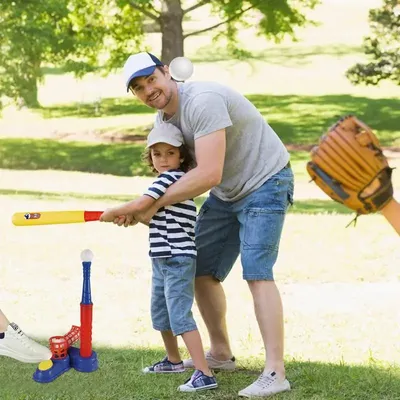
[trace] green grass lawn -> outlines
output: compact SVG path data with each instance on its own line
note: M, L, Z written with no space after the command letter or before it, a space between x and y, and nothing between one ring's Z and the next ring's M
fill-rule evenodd
M144 148L144 144L97 144L81 142L61 142L44 139L40 140L30 139L4 139L0 141L0 168L26 170L34 170L47 169L71 171L79 171L117 175L119 176L150 175L150 172L141 160L141 154Z
M93 345L98 354L100 369L92 374L81 374L71 370L51 384L41 385L31 379L37 365L28 365L0 357L0 382L0 399L38 400L181 399L194 396L178 394L175 389L189 374L174 376L144 376L140 370L163 356L159 334L151 328L149 313L150 268L147 254L148 228L143 226L127 229L97 223L27 228L11 227L9 219L13 210L21 210L28 206L37 209L83 209L114 204L112 198L36 197L27 194L18 196L0 196L0 206L5 217L0 219L0 230L7 233L0 244L1 303L3 310L20 324L26 332L43 341L50 336L65 333L73 323L79 324L79 306L81 287L81 268L79 264L79 252L84 248L90 247L96 255L92 267L92 292L94 307ZM400 399L400 350L398 342L399 329L396 321L398 288L398 241L380 215L364 217L355 228L344 229L351 216L325 213L316 215L289 214L285 226L276 276L285 307L286 367L293 391L276 397L280 399L323 400L362 399L385 400ZM253 381L262 368L262 342L257 330L250 294L242 278L239 260L224 285L228 303L228 324L233 349L238 360L238 371L233 373L217 373L220 389L213 392L197 394L202 398L235 399L238 391ZM206 347L210 344L196 305L194 313ZM183 357L187 355L180 339Z
M117 349L97 348L99 364L99 370L90 374L81 374L72 369L50 384L38 384L31 377L36 367L32 365L23 365L13 360L0 359L0 368L8 373L0 375L1 399L6 400L121 400L190 399L194 398L207 399L238 399L237 392L255 380L262 365L260 360L251 359L242 361L237 372L229 373L223 372L217 373L219 389L196 394L177 393L177 388L192 372L173 375L145 375L140 372L143 367L151 364L165 355L161 349ZM287 363L287 373L291 377L292 391L275 397L281 399L311 399L315 400L346 399L394 400L400 398L400 368L396 366L381 365L372 361L363 365L350 365L292 360Z

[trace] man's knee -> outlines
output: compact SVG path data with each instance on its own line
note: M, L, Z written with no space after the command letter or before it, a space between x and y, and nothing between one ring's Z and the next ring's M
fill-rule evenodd
M274 280L247 280L247 283L252 293L263 292L271 290L273 290L276 288L276 284Z
M196 292L199 291L207 290L212 287L217 285L220 284L220 281L216 279L213 275L204 275L202 276L197 276L195 279L195 288Z

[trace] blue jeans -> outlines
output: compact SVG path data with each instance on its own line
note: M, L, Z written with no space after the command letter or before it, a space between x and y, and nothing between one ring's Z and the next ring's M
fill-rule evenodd
M151 312L152 323L155 330L162 331L171 330L175 336L197 329L192 313L192 308L194 297L194 283L196 267L196 259L185 256L174 256L166 258L152 258L152 268L153 272L152 281Z
M228 275L239 254L241 255L241 261L243 269L243 280L273 280L273 267L277 259L281 235L287 209L293 202L294 180L293 173L290 167L285 167L269 179L258 189L236 202L225 202L212 195L207 198L199 213L196 226L197 265L196 276L211 275L222 282Z

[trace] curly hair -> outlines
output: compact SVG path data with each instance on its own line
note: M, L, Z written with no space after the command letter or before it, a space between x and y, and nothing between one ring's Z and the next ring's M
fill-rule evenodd
M179 147L180 158L183 158L183 162L180 165L179 169L186 173L187 172L194 167L194 161L189 151L185 145L183 145ZM154 166L151 155L151 146L150 148L146 148L142 154L142 161L150 168L153 173L158 174L158 172L154 167Z

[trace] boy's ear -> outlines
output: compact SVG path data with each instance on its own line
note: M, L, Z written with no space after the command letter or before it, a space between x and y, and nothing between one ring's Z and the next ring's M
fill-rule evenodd
M184 158L181 158L180 161L181 164L184 160Z

